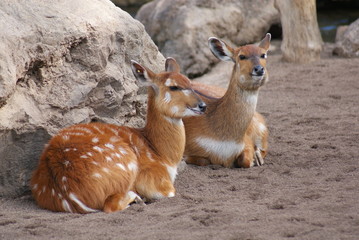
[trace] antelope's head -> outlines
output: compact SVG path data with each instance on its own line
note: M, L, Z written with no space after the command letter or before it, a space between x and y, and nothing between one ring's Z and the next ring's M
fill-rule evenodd
M232 78L237 79L239 85L242 89L249 90L256 90L264 84L268 79L268 73L266 67L267 52L270 45L271 36L268 32L264 39L260 42L258 46L253 44L249 45L242 46L238 48L233 48L223 41L219 39L212 37L208 40L210 49L215 56L219 59L223 61L232 61L235 63L234 70Z
M140 65L140 64L134 61L131 61L131 66L133 73L138 80L151 88L152 92L151 94L154 99L154 102L158 111L166 117L174 119L203 114L206 109L206 105L197 95L193 90L189 79L180 73L180 67L174 58L166 58L165 71L157 74L153 72L149 69Z

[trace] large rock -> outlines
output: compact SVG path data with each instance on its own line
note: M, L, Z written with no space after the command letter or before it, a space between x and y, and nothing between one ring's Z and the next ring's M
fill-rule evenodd
M274 0L227 0L223 1L211 0L155 0L143 6L135 17L144 24L146 29L163 54L167 57L171 56L178 60L182 68L183 72L192 77L208 71L211 65L218 61L212 54L207 45L208 38L214 36L224 39L229 43L236 46L261 40L272 24L280 22L280 17L278 12L274 6Z
M141 125L146 111L144 91L137 86L129 65L131 59L136 60L157 71L163 70L164 59L144 29L143 25L107 0L86 0L40 1L33 0L21 1L1 0L0 5L0 158L0 196L12 196L20 194L27 189L27 184L33 170L37 165L39 156L47 140L62 127L70 125L94 120L136 126Z
M338 55L344 57L359 57L359 17L358 19L347 27L344 32L343 35L337 34L340 35L336 37L336 45L333 51L333 54Z

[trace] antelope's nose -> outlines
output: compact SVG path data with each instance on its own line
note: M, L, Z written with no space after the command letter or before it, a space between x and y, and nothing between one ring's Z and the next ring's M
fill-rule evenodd
M264 67L263 67L260 65L256 65L253 69L253 74L258 76L262 76L264 73Z
M201 101L198 105L199 109L201 112L205 112L205 111L207 107L207 105L203 102Z

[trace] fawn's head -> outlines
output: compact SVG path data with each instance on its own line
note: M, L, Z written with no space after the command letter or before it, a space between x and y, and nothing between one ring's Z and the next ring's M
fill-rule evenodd
M155 104L162 115L171 118L181 118L205 113L206 105L197 95L193 90L189 79L180 73L180 67L174 58L166 58L165 71L158 74L154 73L149 69L140 65L140 64L134 61L131 61L131 66L133 73L138 80L151 88Z
M233 61L235 64L236 78L240 87L246 90L256 90L265 83L268 79L268 74L266 68L267 51L268 51L270 44L271 36L268 32L264 38L258 45L248 45L242 46L238 48L233 48L221 40L213 37L208 39L209 46L213 54L218 58L223 61Z

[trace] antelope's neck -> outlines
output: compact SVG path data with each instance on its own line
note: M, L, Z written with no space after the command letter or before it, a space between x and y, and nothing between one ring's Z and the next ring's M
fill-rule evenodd
M224 138L236 140L242 139L252 119L255 112L257 103L258 95L259 91L255 90L251 91L243 89L239 86L237 76L233 74L227 91L223 97L213 104L216 106L210 108L215 110L208 112L208 118L211 118L209 122L214 124L213 128L220 129Z
M150 143L152 147L159 157L163 162L168 164L175 165L181 161L183 154L185 146L185 132L183 123L181 119L168 118L162 115L158 110L153 102L153 99L149 98L148 103L147 120L146 125L143 130L145 136Z

